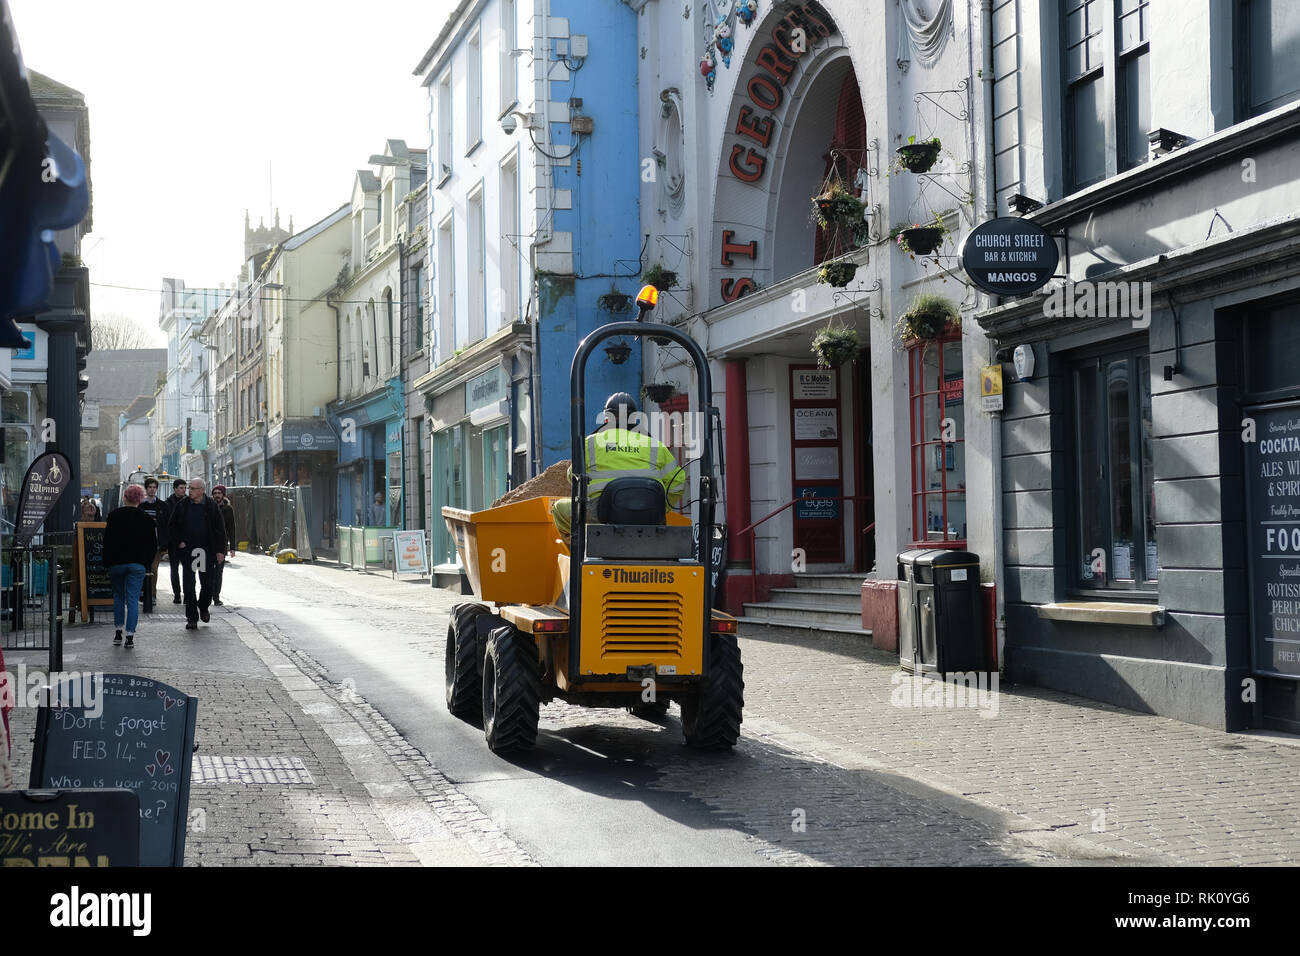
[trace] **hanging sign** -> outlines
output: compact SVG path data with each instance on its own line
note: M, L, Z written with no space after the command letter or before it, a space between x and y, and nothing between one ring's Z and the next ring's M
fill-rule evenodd
M1059 252L1054 238L1034 222L1015 217L1001 217L984 222L971 231L964 243L961 255L962 268L973 283L988 293L1001 296L1021 296L1037 291L1055 275L1059 260Z

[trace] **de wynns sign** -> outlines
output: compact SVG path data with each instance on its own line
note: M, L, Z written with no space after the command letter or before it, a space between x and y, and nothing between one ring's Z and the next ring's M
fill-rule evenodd
M984 222L971 231L964 244L961 255L962 267L975 285L989 293L1001 296L1019 296L1037 291L1055 274L1059 261L1059 252L1052 236L1035 223L1015 217L1001 217Z

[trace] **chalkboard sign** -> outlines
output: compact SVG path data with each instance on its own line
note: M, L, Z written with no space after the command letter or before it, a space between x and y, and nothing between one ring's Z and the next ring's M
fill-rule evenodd
M103 541L106 522L77 522L76 527L77 534L75 559L82 619L88 620L88 608L92 606L113 606L113 595L111 581L103 559Z
M139 865L140 802L135 792L126 789L85 789L0 791L0 867L98 867Z
M1245 442L1251 617L1255 672L1300 679L1300 402L1285 405L1247 409L1246 415L1255 422L1255 442Z
M30 785L34 789L125 787L139 796L139 866L180 866L183 862L197 700L163 683L139 676L119 674L88 674L50 687L49 705L39 708Z

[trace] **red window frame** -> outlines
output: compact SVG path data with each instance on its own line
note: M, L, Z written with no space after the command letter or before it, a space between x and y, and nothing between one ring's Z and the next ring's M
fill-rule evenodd
M960 495L964 501L968 491L965 487L950 489L947 482L948 468L939 468L940 487L937 491L924 487L924 473L918 473L918 463L928 460L925 456L932 454L931 448L937 448L946 461L949 446L953 446L953 457L961 455L964 463L964 434L951 442L944 442L940 436L930 437L924 435L926 401L937 395L940 423L946 418L944 344L961 341L961 330L953 330L939 339L908 345L908 367L911 485L913 546L917 548L945 547L964 550L968 544L965 536L949 536L949 513L948 504L950 495ZM940 497L943 538L930 539L926 524L927 498ZM924 389L924 359L927 348L937 350L937 390ZM964 373L955 380L964 391Z

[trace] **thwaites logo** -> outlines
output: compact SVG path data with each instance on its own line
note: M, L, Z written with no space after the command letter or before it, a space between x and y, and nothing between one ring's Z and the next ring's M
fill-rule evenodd
M641 571L631 571L620 568L605 568L602 575L607 579L612 579L615 584L673 584L675 579L674 573L656 569Z

